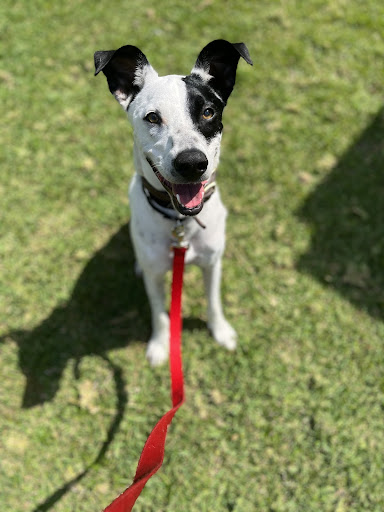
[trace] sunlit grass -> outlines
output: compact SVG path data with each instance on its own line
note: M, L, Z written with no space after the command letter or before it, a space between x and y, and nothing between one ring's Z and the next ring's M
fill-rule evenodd
M145 344L150 332L148 305L142 285L133 272L133 253L128 237L129 206L125 194L133 170L131 129L101 76L93 78L93 51L131 44L139 46L160 74L189 72L201 47L219 37L248 45L255 67L239 64L237 84L226 110L219 183L229 214L223 288L226 313L239 332L239 349L232 355L215 345L205 327L205 307L199 270L188 268L185 276L183 349L187 399L170 430L164 466L146 487L136 506L136 511L382 512L384 503L382 468L384 464L383 296L382 187L383 137L384 6L378 0L356 1L219 2L214 0L188 4L177 1L124 3L56 2L39 0L35 2L3 2L0 8L0 66L1 132L0 347L0 473L2 509L16 512L101 510L131 482L143 443L158 418L170 406L168 368L150 370L145 360Z

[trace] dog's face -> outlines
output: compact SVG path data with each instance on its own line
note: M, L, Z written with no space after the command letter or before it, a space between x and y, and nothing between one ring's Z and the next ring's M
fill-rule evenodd
M151 75L128 109L128 116L134 128L135 140L142 154L150 165L143 166L143 172L154 172L165 189L170 193L175 207L183 214L197 213L202 209L204 185L218 164L222 125L221 121L224 104L198 77L182 77L176 76L156 77Z
M125 46L116 51L104 52L95 52L96 75L102 69L107 77L110 90L126 111L134 129L136 149L139 148L140 160L137 171L146 175L155 173L159 181L169 194L176 209L184 215L196 215L203 208L204 185L209 179L218 164L222 127L222 113L235 82L236 70L240 55L251 64L247 48L242 43L233 45L225 41L219 40L211 43L202 50L190 75L186 76L171 75L160 78L140 50L131 46Z

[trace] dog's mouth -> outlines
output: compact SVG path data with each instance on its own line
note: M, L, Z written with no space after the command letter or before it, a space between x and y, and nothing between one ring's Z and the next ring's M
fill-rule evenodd
M164 178L160 172L148 157L147 160L159 181L168 193L175 209L180 213L184 215L191 216L197 215L203 207L204 201L204 193L205 191L204 186L208 180L201 182L180 184L172 183Z

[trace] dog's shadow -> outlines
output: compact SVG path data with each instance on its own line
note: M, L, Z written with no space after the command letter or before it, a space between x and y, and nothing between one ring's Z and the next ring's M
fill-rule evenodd
M75 285L72 294L66 303L55 308L47 318L31 331L17 331L8 334L19 344L19 366L26 378L26 384L22 403L23 407L31 407L53 399L59 387L61 375L69 360L80 361L83 356L95 354L105 358L110 349L124 347L133 340L147 340L150 333L150 313L142 280L134 274L134 254L130 238L128 223L113 235L106 245L96 252L84 268Z
M126 385L121 367L112 361L108 354L111 349L125 347L132 341L144 342L149 338L151 326L151 318L149 306L142 279L135 274L134 267L135 258L129 231L129 223L120 228L102 248L96 252L86 265L79 277L67 302L55 308L48 317L31 331L11 331L4 337L10 337L17 342L19 349L19 366L26 379L22 403L22 408L28 408L42 404L53 399L58 391L63 371L70 360L75 360L75 377L78 376L78 364L85 355L97 355L108 365L113 375L116 397L116 412L108 430L106 437L94 459L83 471L56 490L34 509L34 512L45 512L51 509L70 489L84 478L96 463L101 462L114 438L123 417L127 403ZM183 325L188 329L201 328L203 324L199 319L189 318Z
M366 311L374 317L384 320L384 175L383 171L384 157L384 108L382 108L367 127L340 159L324 181L310 194L298 214L312 227L312 237L308 251L302 255L297 264L299 270L306 272L335 289L356 306Z

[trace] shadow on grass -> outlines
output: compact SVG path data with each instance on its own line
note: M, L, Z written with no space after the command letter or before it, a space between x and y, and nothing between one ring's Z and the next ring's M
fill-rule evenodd
M384 107L377 114L370 124L343 156L327 177L309 196L299 212L299 216L311 225L313 231L309 250L301 256L297 264L298 269L312 275L335 289L355 305L364 310L374 317L384 320L384 120Z
M112 370L115 384L117 400L116 413L108 431L106 438L94 460L81 472L77 476L66 482L43 502L36 507L32 512L47 512L68 492L85 477L94 466L102 461L117 432L124 415L127 402L127 396L125 389L123 377L121 368L110 361L107 356L102 356Z
M32 407L53 399L59 387L61 376L69 360L75 359L74 378L79 378L79 364L82 357L89 355L97 355L107 363L111 370L114 378L116 398L116 412L110 426L106 437L93 462L73 479L65 483L43 502L33 512L44 512L49 510L75 485L83 479L96 463L101 462L114 438L123 417L127 402L127 397L121 368L110 360L107 355L110 349L123 347L133 340L148 339L150 330L150 315L145 292L142 282L134 273L134 254L127 223L89 261L78 279L67 303L56 308L52 312L43 322L31 331L16 331L8 334L19 344L19 365L27 380L22 403L24 408Z
M66 482L35 508L33 512L48 512L69 491L85 477L94 466L102 461L117 432L126 409L127 399L122 369L108 358L108 351L114 348L126 347L132 340L148 340L150 333L150 311L143 283L134 273L134 253L127 223L90 260L79 277L67 303L56 308L52 312L43 322L31 331L15 331L7 334L19 344L19 365L27 380L22 403L24 408L32 407L53 399L58 390L62 374L69 360L75 360L74 378L79 378L79 364L83 356L96 355L105 361L111 370L114 379L116 399L116 412L110 426L106 437L95 458L85 469L72 479ZM200 319L188 318L183 325L187 330L206 327Z
M26 385L23 400L23 407L31 407L53 399L58 389L63 370L71 358L79 362L84 355L97 355L104 357L108 350L123 347L133 340L147 340L150 332L150 315L144 288L141 280L134 274L134 255L127 224L122 227L92 258L86 265L75 285L72 293L67 303L56 308L52 312L43 322L31 331L20 331L9 334L17 341L19 348L19 365L26 378Z

